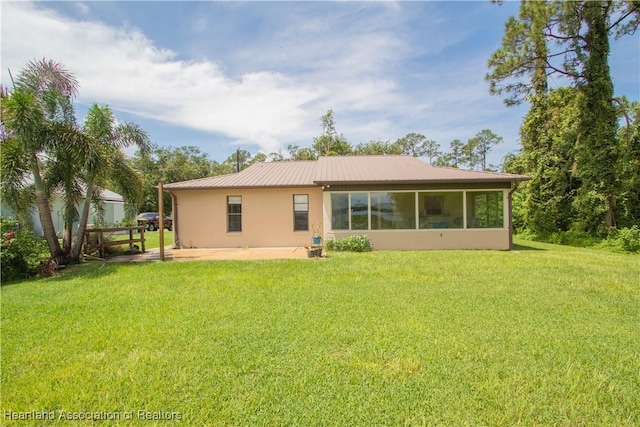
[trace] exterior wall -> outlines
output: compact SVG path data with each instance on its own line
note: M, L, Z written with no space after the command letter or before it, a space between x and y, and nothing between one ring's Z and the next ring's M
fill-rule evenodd
M174 190L174 235L181 247L188 248L309 246L313 232L311 225L320 222L324 225L322 232L325 239L344 237L357 234L368 234L376 250L484 249L508 250L510 233L508 203L504 203L504 227L488 229L428 229L394 230L331 230L331 192L323 192L318 186L297 188L189 190ZM309 194L309 231L293 231L293 194ZM242 196L242 232L227 232L227 196Z
M322 189L318 187L302 187L298 188L188 190L175 190L171 192L174 199L174 221L177 222L174 235L181 247L187 248L304 246L310 244L313 231L312 224L322 222ZM309 194L309 231L294 231L293 194ZM227 232L227 196L242 196L242 232Z
M334 231L327 233L326 238L340 238L358 234L366 234L373 244L374 250L429 250L452 249L484 249L509 250L509 230L484 229L450 230L443 229L439 230L431 230L381 230L359 231Z
M109 201L105 203L105 216L104 220L107 225L110 226L117 222L122 222L125 218L125 213L124 202ZM64 229L64 207L63 202L59 199L54 199L51 205L51 213L55 231L57 235L61 235ZM43 235L43 232L37 207L34 205L30 215L34 233L38 235ZM15 212L8 208L2 207L2 216L15 217ZM94 213L92 204L88 222L90 225L96 221L96 217ZM83 202L77 204L78 213L82 214ZM79 221L74 222L75 228L74 233L76 231Z
M125 215L124 202L106 201L108 202L104 202L104 226L109 227L114 226L116 223L124 221ZM60 234L64 229L64 219L63 215L64 209L61 201L55 201L52 206L52 214L55 228L57 233ZM88 224L89 226L94 225L98 221L93 202L89 213ZM79 215L82 215L83 204L83 200L76 205ZM79 221L74 221L74 233L79 223Z

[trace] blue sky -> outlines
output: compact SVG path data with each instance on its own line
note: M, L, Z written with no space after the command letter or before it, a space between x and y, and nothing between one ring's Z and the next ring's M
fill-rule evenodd
M499 97L490 96L484 79L488 57L499 47L507 17L517 14L519 2L506 2L500 6L487 1L411 2L4 2L0 3L2 83L9 83L7 68L15 74L29 60L43 57L61 62L78 77L81 88L75 105L81 121L91 103L108 104L120 120L137 122L149 133L154 143L164 146L196 145L214 160L222 161L238 148L256 152L286 151L287 145L310 146L314 137L320 135L320 117L332 108L337 128L353 145L374 140L394 140L414 131L440 143L445 151L452 139L467 140L483 129L490 129L505 139L503 144L494 148L488 163L499 164L505 154L519 148L518 130L528 107L506 108ZM637 34L612 43L611 66L617 95L640 101L640 44Z

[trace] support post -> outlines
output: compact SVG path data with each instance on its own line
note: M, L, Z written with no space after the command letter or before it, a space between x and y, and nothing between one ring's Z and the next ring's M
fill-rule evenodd
M508 222L509 236L509 240L508 244L509 246L508 250L511 251L513 250L513 235L514 231L512 215L512 199L513 193L517 190L519 183L517 180L510 190L507 195L507 200Z
M159 218L159 228L158 233L159 231L160 258L161 262L165 260L164 245L164 220L163 197L163 183L159 181L158 188L158 196Z

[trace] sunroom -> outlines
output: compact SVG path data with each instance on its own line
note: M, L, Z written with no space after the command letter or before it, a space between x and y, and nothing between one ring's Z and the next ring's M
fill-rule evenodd
M450 191L346 192L334 192L330 194L331 212L331 231L352 230L419 230L442 229L505 229L505 192L501 190L459 190Z
M325 192L324 198L326 227L325 232L327 238L338 238L356 234L367 234L377 249L397 249L474 248L509 249L509 222L508 199L510 189L463 189L445 190L428 190L405 190L383 191L372 190L338 191Z

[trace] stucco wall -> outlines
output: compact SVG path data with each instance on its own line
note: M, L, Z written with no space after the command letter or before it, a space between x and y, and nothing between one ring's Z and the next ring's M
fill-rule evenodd
M388 230L352 231L330 231L330 214L328 204L323 211L323 191L319 188L273 188L271 189L191 190L174 190L177 214L174 210L175 234L183 248L251 247L304 246L309 244L312 236L311 224L320 222L324 224L324 238L338 238L356 234L367 234L372 241L375 249L384 250L476 249L486 249L505 250L509 249L509 229L465 229ZM309 194L309 231L293 231L293 194ZM242 196L242 232L227 232L227 196ZM325 204L329 196L325 194ZM505 206L505 215L509 212Z
M373 243L374 250L422 250L445 249L486 249L509 250L509 230L482 229L470 230L455 230L439 229L437 230L373 230L364 232L348 231L336 231L327 233L326 238L339 238L359 234L366 234Z
M234 189L212 190L174 190L178 213L174 212L174 220L178 223L176 228L180 246L186 248L253 247L302 246L309 244L313 233L311 225L322 221L322 189L316 187L312 188ZM309 194L309 231L293 231L293 194ZM242 232L227 232L227 196L242 196Z

